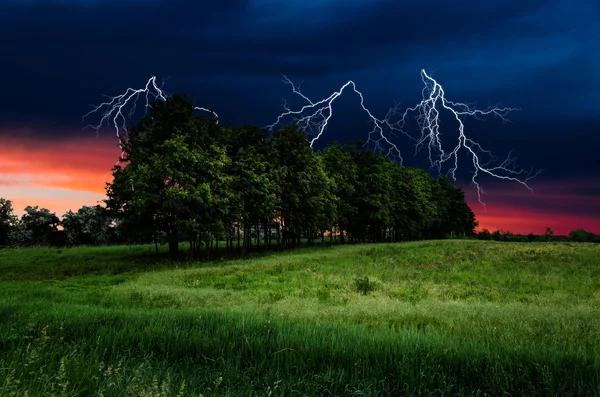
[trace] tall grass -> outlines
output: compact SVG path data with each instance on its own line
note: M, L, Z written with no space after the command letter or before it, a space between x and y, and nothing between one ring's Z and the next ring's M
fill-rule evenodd
M27 268L20 281L0 282L0 395L102 395L107 396L248 395L600 395L600 247L572 244L508 244L474 241L439 241L412 243L324 248L268 255L245 260L190 264L184 268L161 270L152 257L136 256L117 248L64 250L60 253L35 249L0 253L0 280ZM59 255L63 268L75 267L84 257L86 276L50 278L45 271ZM120 271L104 272L101 264L137 258L133 266ZM41 256L43 264L26 263L26 258Z

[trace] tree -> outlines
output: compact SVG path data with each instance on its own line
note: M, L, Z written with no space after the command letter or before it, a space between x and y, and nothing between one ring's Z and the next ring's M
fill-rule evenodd
M477 237L482 240L492 240L492 235L488 229L487 228L483 228L477 235Z
M27 206L25 209L25 214L22 216L21 221L22 226L27 234L27 241L24 243L28 245L33 244L45 245L54 244L58 243L55 238L58 228L60 221L56 214L45 208Z
M273 170L272 175L277 191L277 203L276 208L282 223L283 245L292 246L299 246L301 237L304 233L310 240L318 227L320 214L331 200L331 185L325 172L323 164L310 147L304 134L297 125L288 125L270 135L269 142L271 147L270 156L271 165Z
M586 231L583 229L578 229L574 231L571 231L569 235L572 240L578 242L590 242L594 238L594 234Z
M94 206L84 206L76 212L69 210L63 217L61 224L64 230L66 243L69 245L103 245L108 244L110 239L113 220L108 214L106 209L99 205Z
M232 193L230 225L236 222L242 226L244 236L243 253L247 254L251 245L251 228L256 225L257 235L257 240L260 240L260 225L263 224L265 231L265 236L268 245L270 231L274 216L276 203L276 185L270 174L271 168L267 158L268 150L265 132L253 126L245 126L237 128L229 128L227 136L227 152L232 161L227 171L232 177Z
M375 241L383 241L385 232L392 223L389 188L392 182L388 167L389 161L372 151L363 150L360 143L352 147L352 156L358 170L357 183L353 200L353 204L357 209L357 215L352 221L349 228L352 240L357 241L364 241L369 238Z
M348 229L351 222L358 214L358 210L353 200L358 182L358 168L352 157L349 148L335 143L325 148L321 155L325 171L332 183L332 196L336 201L330 205L336 209L331 224L332 228L336 228L339 232L341 242L344 243L344 234Z
M171 257L178 257L180 241L190 241L193 253L196 245L205 241L210 232L222 224L221 211L227 204L227 198L220 192L227 192L229 179L223 171L229 162L224 146L219 142L222 130L214 120L197 117L194 112L194 106L190 99L175 94L164 102L154 102L151 111L139 123L128 128L129 141L124 142L124 167L116 166L113 173L114 179L107 187L107 207L122 218L130 222L139 222L139 229L152 230L154 242L163 235L169 245Z
M419 239L432 237L436 221L440 215L440 206L435 200L435 180L424 170L416 168L406 168L409 184L412 190L411 194L412 196L410 212L416 227L413 228L415 234L410 238Z
M546 226L546 230L544 236L546 241L550 241L554 233L551 228L547 227Z
M435 198L438 204L438 219L434 223L432 231L434 236L441 238L448 234L453 237L457 235L473 235L474 230L477 225L474 214L471 209L467 204L464 197L464 192L452 181L446 176L439 176L436 181Z
M493 240L496 241L501 241L502 239L503 233L501 229L498 229L491 233L491 235Z
M6 246L10 245L10 237L11 233L15 228L18 222L18 218L13 213L12 201L4 198L0 198L0 247Z

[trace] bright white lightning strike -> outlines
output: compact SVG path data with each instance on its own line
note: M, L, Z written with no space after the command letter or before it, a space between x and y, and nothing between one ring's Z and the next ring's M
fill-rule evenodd
M157 86L156 77L152 76L147 82L144 88L137 89L129 88L123 94L113 97L107 96L110 100L92 108L92 110L82 117L85 118L92 114L98 112L102 112L102 117L98 125L87 125L97 131L105 124L114 126L120 147L127 138L127 130L126 125L127 117L132 118L137 108L137 102L141 95L145 98L145 114L151 106L151 100L158 100L166 101L167 96L161 87ZM201 107L196 107L193 109L211 113L218 121L218 116L214 111ZM128 105L131 106L126 118L125 112Z
M518 109L511 108L501 108L495 107L484 110L473 109L463 103L458 103L447 100L442 86L434 79L427 74L425 70L421 70L421 76L425 86L423 90L423 100L414 107L407 109L403 114L400 121L395 124L401 128L406 124L406 119L409 113L419 111L418 121L421 132L421 136L417 139L416 152L426 143L429 150L429 159L432 167L436 167L439 173L443 164L454 158L454 165L449 171L455 181L456 179L455 173L458 167L458 153L461 148L466 149L471 155L474 168L474 172L471 180L477 189L478 201L485 206L481 199L482 190L476 179L480 171L493 177L517 182L533 192L527 181L537 176L541 171L534 172L530 171L522 177L518 177L525 171L515 169L515 158L511 158L512 150L501 164L494 166L489 165L497 159L489 150L485 150L476 142L467 137L464 132L464 124L461 118L467 116L472 116L478 120L478 116L491 115L500 117L504 123L508 121L505 116L510 112ZM452 151L448 152L443 151L440 128L439 113L438 107L452 113L459 124L459 133L458 142ZM482 164L482 157L488 155L490 160Z
M384 119L378 119L365 107L362 93L358 91L354 82L349 81L327 98L314 102L307 97L284 75L284 83L292 85L293 92L309 103L298 110L292 110L284 103L284 111L275 122L267 127L270 131L286 117L291 117L307 135L311 147L322 135L333 113L332 104L343 92L349 86L359 95L361 107L369 116L374 128L369 132L367 143L375 142L376 150L381 151L382 142L389 144L388 156L398 157L402 166L402 159L399 148L390 140L399 132L416 142L416 154L427 142L430 164L440 172L443 164L454 157L454 165L450 170L453 179L456 180L455 173L458 167L458 152L462 147L471 154L475 170L471 180L477 189L478 201L485 206L481 199L482 190L476 179L480 171L496 178L510 180L521 184L531 191L528 181L538 175L542 171L531 171L521 178L523 171L515 169L515 159L511 157L512 150L506 159L500 165L490 166L497 158L465 135L462 117L472 116L478 120L478 116L491 115L499 116L506 123L506 114L519 109L494 107L486 110L471 109L468 105L447 100L442 86L427 74L425 70L421 70L421 76L425 86L422 93L424 98L420 103L404 112L398 121L392 122L392 117L399 115L397 107L391 108ZM452 112L459 125L459 137L457 146L450 152L445 152L442 146L440 127L440 108ZM417 119L421 136L416 139L405 132L408 115L413 112L419 112ZM482 163L483 155L489 156L489 161Z
M274 127L281 123L284 118L289 117L306 133L311 147L312 148L315 142L322 136L333 113L333 104L335 100L341 96L346 88L350 87L359 96L361 109L366 112L373 126L372 130L368 133L368 139L365 145L373 143L376 151L381 152L386 150L381 146L387 144L387 153L388 157L397 158L402 165L403 160L400 150L390 139L397 132L405 133L401 129L389 122L389 116L393 115L395 108L392 109L384 119L376 118L364 104L364 99L363 95L357 88L354 82L351 80L347 82L337 91L333 93L328 97L319 101L314 102L300 92L299 88L287 78L284 74L284 83L291 85L294 93L299 96L308 103L298 110L291 110L285 101L283 106L284 112L278 116L277 120L266 128L272 131ZM408 138L412 139L408 134Z

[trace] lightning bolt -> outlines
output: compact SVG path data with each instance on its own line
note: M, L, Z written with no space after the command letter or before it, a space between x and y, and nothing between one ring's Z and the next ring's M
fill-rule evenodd
M159 100L166 101L168 95L163 91L162 86L158 86L155 76L152 76L143 88L138 89L128 88L123 94L112 97L105 95L109 100L96 106L92 105L93 109L82 117L84 118L101 111L102 117L97 125L88 124L85 128L93 128L98 133L101 127L106 124L114 127L121 149L123 142L127 140L127 132L126 123L128 118L132 118L137 109L138 101L141 97L145 98L144 109L145 107L145 115L151 106L151 101ZM193 109L210 113L218 120L218 115L213 111L203 107L195 107ZM126 113L127 106L131 106L130 110Z
M479 116L492 115L498 117L504 122L508 121L506 117L510 112L520 110L515 108L506 108L494 107L483 110L473 109L467 104L455 102L446 99L443 87L434 79L427 74L425 70L421 70L421 77L425 86L422 92L422 101L414 107L406 109L401 118L396 124L401 129L405 126L408 115L414 112L418 112L417 119L421 134L416 140L415 153L419 151L426 143L428 148L430 164L440 172L443 164L453 159L453 165L449 171L452 177L456 181L455 173L458 168L458 153L461 148L467 150L472 160L474 170L471 180L471 185L476 187L478 200L485 208L485 204L481 199L481 194L485 193L477 181L480 172L499 179L509 180L521 184L533 193L533 189L528 185L529 180L533 179L543 171L536 171L532 169L528 172L516 169L516 159L512 157L512 149L508 154L507 158L497 165L490 165L499 159L492 155L491 151L483 149L481 145L466 136L462 118L469 116L479 120ZM447 152L443 150L440 128L440 109L450 112L458 123L458 143L451 151Z
M85 128L93 128L97 135L104 124L114 126L119 146L122 152L120 158L115 165L119 164L125 153L123 147L124 143L128 140L126 123L128 118L132 119L137 109L138 100L142 97L145 98L144 108L145 110L144 114L147 114L148 108L151 108L151 101L161 100L166 102L168 95L162 90L162 85L159 87L156 80L156 76L152 76L143 88L138 89L128 88L123 94L112 97L105 95L109 100L96 106L92 105L92 110L83 116L82 119L101 111L102 117L97 125L88 124ZM193 109L210 113L218 120L218 115L213 111L203 107L195 107ZM111 171L108 171L102 179L104 182ZM126 116L125 113L128 106L132 106ZM134 188L132 182L132 190Z
M454 159L454 165L449 171L455 181L458 167L458 154L461 148L467 150L473 160L474 172L470 182L476 187L478 200L485 208L485 204L481 199L481 194L485 193L477 181L478 173L484 173L496 178L517 182L533 192L527 181L536 177L541 171L534 172L533 169L523 176L524 170L516 170L516 160L510 151L507 158L497 165L490 165L498 160L489 150L484 150L482 146L465 135L462 117L471 116L479 120L479 116L493 115L501 118L503 122L507 122L506 114L519 109L494 107L484 110L473 109L467 104L448 101L442 86L434 79L427 74L425 70L421 70L421 77L425 86L422 91L422 101L414 107L406 109L403 113L398 111L398 106L392 107L383 119L376 118L370 110L365 107L363 94L358 90L352 79L326 98L315 102L300 92L300 85L296 86L284 75L284 83L291 85L294 94L298 95L307 103L298 110L291 110L285 101L283 111L274 123L265 128L271 130L286 118L291 118L307 135L311 148L324 132L333 114L333 103L349 86L360 98L361 108L367 113L373 126L369 133L366 145L374 142L376 151L383 152L382 144L387 144L389 157L400 160L400 166L403 162L400 150L391 140L400 133L415 143L415 155L427 144L431 168L435 168L441 173L443 164ZM458 144L451 151L447 152L443 150L440 128L440 110L450 111L459 124ZM410 114L418 112L417 120L421 135L416 138L405 132ZM398 116L397 122L392 120Z
M284 112L280 114L274 123L265 127L270 131L288 117L292 119L307 135L311 148L324 132L333 114L333 102L341 96L346 89L350 89L359 96L361 108L369 117L372 128L368 135L368 139L365 145L374 145L374 150L378 152L386 152L387 146L387 156L398 160L402 165L403 161L400 149L390 139L398 133L402 133L412 140L412 137L404 133L404 131L390 122L390 117L396 113L397 108L392 108L384 118L380 119L374 116L364 103L364 96L357 88L355 83L351 80L345 83L340 89L324 99L314 102L300 91L300 83L297 87L287 76L283 75L283 82L291 86L294 94L298 95L307 103L298 110L292 110L284 100L283 108Z

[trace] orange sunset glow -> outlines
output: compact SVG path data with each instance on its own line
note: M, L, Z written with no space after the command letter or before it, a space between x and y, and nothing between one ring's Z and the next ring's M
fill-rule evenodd
M15 212L20 215L27 205L37 205L50 209L60 216L70 209L75 211L83 205L94 205L105 198L105 183L111 180L111 169L121 153L112 134L103 134L98 139L93 132L83 131L77 138L63 139L39 139L32 135L13 138L6 136L2 138L4 145L0 149L0 195L13 201ZM600 202L591 194L575 193L576 188L586 187L583 181L591 179L584 177L549 183L531 183L535 188L533 194L520 185L502 181L494 181L492 185L484 186L487 194L482 197L488 210L478 203L474 189L464 187L466 199L476 215L480 230L486 228L492 231L498 229L509 230L514 233L526 234L531 233L542 234L548 226L558 235L564 235L580 227L594 233L600 233ZM579 206L594 210L588 213L579 211Z
M0 149L0 196L12 200L15 213L20 215L27 205L37 205L50 209L60 216L70 209L75 211L83 205L94 205L105 198L105 183L111 180L111 169L118 159L120 151L113 137L97 138L94 133L82 132L81 137L66 139L39 139L33 136L14 138L3 136L2 141L4 145Z

